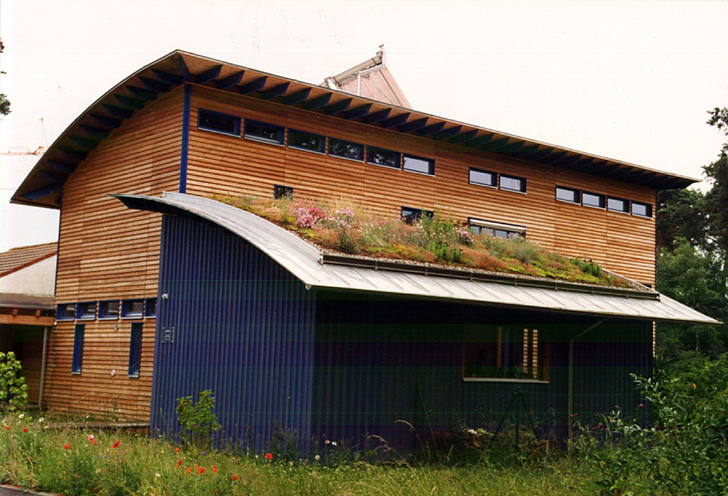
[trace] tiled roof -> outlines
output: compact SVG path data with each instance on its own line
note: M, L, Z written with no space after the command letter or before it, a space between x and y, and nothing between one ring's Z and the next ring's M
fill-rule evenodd
M0 277L2 277L51 257L57 253L57 242L51 242L37 245L13 248L6 252L0 253Z

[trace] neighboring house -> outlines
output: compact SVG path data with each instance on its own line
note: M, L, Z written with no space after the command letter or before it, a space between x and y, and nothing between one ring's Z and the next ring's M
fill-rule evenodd
M14 248L6 252L0 253L0 352L13 351L22 364L22 373L28 386L29 400L31 404L41 405L44 346L48 331L54 325L55 319L54 288L56 264L57 242Z
M533 414L541 428L562 432L571 413L610 412L616 405L632 413L640 401L628 373L651 374L654 321L716 323L711 319L653 291L655 272L655 194L660 189L686 187L692 179L465 124L345 92L317 86L177 50L143 68L111 89L76 119L45 154L13 196L14 203L61 208L56 304L58 321L50 339L45 401L52 408L151 421L153 431L175 431L175 399L212 388L224 435L261 450L278 430L286 430L305 450L327 439L362 444L371 434L408 448L440 431L462 426L494 426L518 396L517 408ZM638 283L633 290L618 290L516 277L495 278L468 270L448 270L327 255L268 222L205 197L215 194L271 196L289 193L314 200L343 197L383 215L413 216L438 209L473 229L526 238L565 255L592 259Z

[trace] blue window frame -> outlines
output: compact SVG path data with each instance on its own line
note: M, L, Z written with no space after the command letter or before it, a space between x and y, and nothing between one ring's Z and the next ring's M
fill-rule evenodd
M76 307L76 318L80 320L92 320L96 318L96 302L79 302Z
M479 169L470 168L469 171L469 182L476 185L483 186L491 187L495 188L497 185L497 173Z
M428 175L435 175L435 160L424 158L406 154L403 154L403 170L411 172L415 172Z
M82 369L82 363L84 342L85 324L76 324L74 331L74 341L72 365L72 374L80 374Z
M135 322L131 324L130 344L129 353L129 360L128 377L139 377L141 356L142 334L143 324L140 322Z
M285 129L284 127L247 119L245 119L244 137L248 139L283 145L284 141Z
M290 129L288 131L288 147L321 153L324 153L326 148L326 137L317 134Z
M221 133L237 137L240 137L241 122L241 118L236 116L226 114L203 109L198 109L198 128L203 130Z
M157 298L147 298L145 301L145 316L149 317L153 317L156 316L157 312Z
M64 303L57 305L57 309L56 318L58 320L73 320L76 315L76 303Z
M144 299L130 299L128 300L122 300L121 313L121 317L126 318L141 318L144 314Z
M98 317L100 319L117 319L120 314L120 304L119 300L110 300L108 301L103 301L99 302Z
M364 157L364 145L357 143L342 140L333 138L329 138L329 148L328 146L329 155L359 161L363 161Z
M400 168L401 156L399 152L396 152L371 146L367 146L366 150L367 162L371 164L379 165L394 168Z

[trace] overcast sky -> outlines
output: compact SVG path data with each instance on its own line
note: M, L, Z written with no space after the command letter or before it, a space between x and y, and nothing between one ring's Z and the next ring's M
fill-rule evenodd
M728 105L728 1L699 2L659 1L604 2L431 0L332 0L162 1L0 0L0 33L6 48L0 60L0 92L10 95L12 113L0 121L0 151L35 148L51 144L76 117L105 92L138 69L172 51L179 49L315 84L375 55L378 45L385 44L388 66L415 110L669 172L701 178L703 165L715 160L725 137L706 124L709 109ZM0 250L57 239L58 217L55 210L9 205L10 196L37 161L37 157L0 155Z

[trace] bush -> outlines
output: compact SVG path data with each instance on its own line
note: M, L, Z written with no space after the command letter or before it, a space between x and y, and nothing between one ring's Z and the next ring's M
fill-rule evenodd
M0 352L0 408L9 411L15 411L24 408L28 403L27 385L24 378L21 374L22 367L20 361L17 360L14 353L10 350L7 354Z
M191 396L184 397L177 399L177 405L176 409L178 416L179 423L183 428L181 435L184 442L188 444L194 445L203 449L211 446L213 433L219 431L221 427L214 412L215 399L211 390L204 390L199 393L199 399L195 404Z

